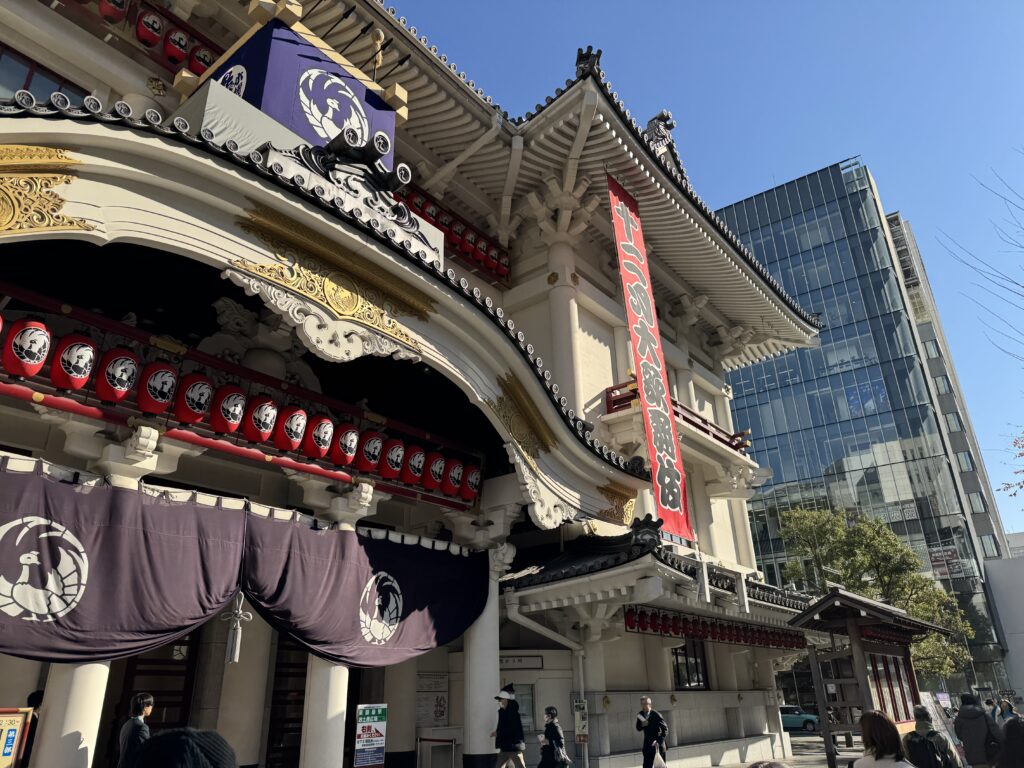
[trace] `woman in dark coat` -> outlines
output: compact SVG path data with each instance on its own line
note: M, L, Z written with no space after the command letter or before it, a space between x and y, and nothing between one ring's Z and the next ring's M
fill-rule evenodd
M564 753L565 748L563 731L558 721L558 712L554 706L547 706L545 710L545 721L544 734L540 737L541 747L541 758L538 768L563 768L564 764L559 759L559 755Z

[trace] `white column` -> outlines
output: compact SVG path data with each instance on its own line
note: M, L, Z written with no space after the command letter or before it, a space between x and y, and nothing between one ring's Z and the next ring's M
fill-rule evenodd
M499 656L499 615L497 579L492 576L489 582L486 604L481 614L464 635L464 722L463 765L467 768L474 768L479 765L493 764L495 751L493 738L489 735L495 728L497 705L494 698L500 687Z
M51 664L45 691L45 713L40 719L40 729L33 751L32 765L75 768L90 768L96 752L96 740L102 714L110 663L105 661L81 664Z
M629 372L632 368L633 364L631 353L629 337L629 331L627 325L621 325L613 327L615 369L616 371L616 384L625 383L629 377Z
M681 368L676 370L677 388L680 402L691 408L696 408L696 394L692 369L688 368Z
M416 761L416 701L417 663L414 658L403 663L387 667L384 672L384 700L388 706L388 729L386 743L385 764L387 768L414 768Z
M587 641L584 646L584 676L589 698L595 704L589 708L589 757L607 756L611 754L610 737L608 725L608 717L601 703L607 689L604 645L599 641Z
M342 768L345 738L345 726L348 695L349 671L346 667L328 662L310 654L308 659L300 753L300 768Z
M549 246L548 263L553 284L549 292L549 305L551 325L551 354L550 366L553 371L555 381L560 387L560 396L565 396L570 407L580 414L584 405L577 368L579 363L576 335L579 331L579 314L576 297L576 288L572 281L574 277L575 254L570 244L564 241L556 241Z
M773 694L765 707L766 713L765 733L776 734L776 742L779 746L776 756L787 758L792 756L790 741L786 738L777 701L775 675L773 665L773 652L767 649L754 649L755 658L754 679L755 687Z
M40 677L43 663L6 655L0 655L0 678L3 682L3 695L6 700L5 705L23 707L29 694L40 688Z
M662 692L672 690L673 684L669 649L663 643L661 637L651 636L644 636L643 640L647 674L647 687L650 692Z
M216 730L229 742L235 751L240 766L259 764L262 742L264 711L267 689L267 680L270 670L273 629L255 613L252 620L243 625L242 638L238 663L224 665L223 679ZM243 603L243 610L250 610L250 605Z
M712 646L715 659L719 689L723 691L736 691L738 687L736 669L732 651L729 646L724 644L714 643ZM737 696L726 704L725 712L729 738L743 738L745 734L740 703Z

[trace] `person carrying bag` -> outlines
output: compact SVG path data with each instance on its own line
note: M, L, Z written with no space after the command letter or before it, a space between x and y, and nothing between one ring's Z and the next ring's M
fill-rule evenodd
M538 736L541 744L541 758L538 768L568 768L572 766L572 762L565 749L564 734L559 722L557 709L553 706L549 706L545 708L545 725L543 734Z

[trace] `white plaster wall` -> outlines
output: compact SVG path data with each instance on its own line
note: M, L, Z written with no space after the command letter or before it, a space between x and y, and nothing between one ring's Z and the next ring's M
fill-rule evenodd
M1024 556L1016 558L986 561L985 567L988 583L999 618L1007 649L1005 660L1006 669L1011 687L1019 692L1024 689L1024 601L1020 596L1021 585L1024 584Z
M724 499L709 499L708 503L711 517L710 531L711 535L710 547L703 550L727 563L737 563L741 560L738 555L733 517L728 501Z
M705 388L699 382L695 381L695 395L696 399L693 407L701 416L717 423L715 404L716 393Z
M608 691L634 690L639 683L646 686L647 674L647 668L642 636L638 634L629 634L605 646L606 685Z
M579 357L578 365L581 372L582 397L586 418L591 419L604 412L604 390L614 384L614 333L611 327L589 311L580 306L579 313L580 326L577 332L577 346Z

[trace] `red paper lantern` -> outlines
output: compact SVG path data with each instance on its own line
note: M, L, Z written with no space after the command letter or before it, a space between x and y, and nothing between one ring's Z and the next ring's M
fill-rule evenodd
M667 635L671 634L672 628L672 616L667 613L662 613L661 620L662 634Z
M20 378L32 377L39 373L45 364L51 345L51 335L47 327L41 320L30 318L22 318L12 324L4 344L2 355L2 363L5 370L13 376Z
M459 249L461 245L466 229L466 224L456 218L452 223L447 235L448 243L455 249Z
M212 50L204 46L200 45L194 48L189 55L188 64L188 69L196 75L201 75L215 62L216 56Z
M182 378L178 390L174 411L175 419L184 424L193 424L202 421L209 412L214 391L212 381L206 376L199 373L191 373Z
M625 610L624 615L624 619L627 629L632 630L636 629L637 625L637 613L635 608L631 607Z
M422 217L432 224L436 224L437 218L441 212L440 206L434 201L427 199L422 206Z
M359 435L358 428L352 423L339 424L334 431L334 435L329 453L330 460L337 466L348 466L354 461L358 448Z
M444 232L446 237L454 221L452 214L446 211L442 211L438 217L436 225L442 232Z
M681 636L683 633L683 620L679 615L675 615L672 619L671 626L671 631L674 636Z
M425 459L425 468L422 479L422 486L427 490L436 490L441 484L444 478L445 458L440 452L433 451L427 453Z
M507 277L510 272L510 257L508 253L502 252L497 260L497 265L496 270L498 275L502 277Z
M56 346L50 372L51 381L58 390L78 390L84 388L91 376L95 359L96 347L92 340L82 334L70 334L60 339Z
M477 232L467 227L463 234L460 250L466 254L471 254L475 252L478 236Z
M497 248L493 246L490 246L485 256L484 265L489 271L496 271L499 264L499 252Z
M101 16L108 22L112 24L116 24L122 21L127 15L127 0L99 0L98 9Z
M326 456L331 447L334 430L333 422L327 416L313 416L307 423L304 437L301 446L301 451L304 456L313 459L321 459Z
M709 635L712 640L717 641L720 636L720 632L719 627L717 623L711 623L709 630Z
M382 457L378 469L379 476L384 479L392 479L398 477L403 467L405 450L405 444L400 440L393 438L384 441L382 448Z
M710 635L710 625L705 621L701 621L699 627L699 631L698 631L700 639L707 639Z
M228 384L218 388L214 394L210 410L209 422L212 429L219 434L232 434L236 432L242 422L246 409L246 397L243 390L238 385Z
M477 239L476 249L474 250L473 257L476 262L483 264L487 262L487 256L491 246L489 241L482 236Z
M137 391L137 403L141 412L153 415L159 415L166 411L173 399L176 390L178 379L178 371L166 361L158 360L146 365L142 370L140 378L140 384Z
M371 472L377 469L381 456L383 444L383 437L380 432L369 430L361 434L355 461L355 466L359 471Z
M106 403L117 403L123 400L134 387L138 379L139 369L139 358L135 353L125 347L117 347L107 351L100 360L99 373L95 381L95 391L101 402Z
M423 475L426 454L423 448L419 446L408 446L405 451L402 470L399 477L400 482L412 485L416 485L421 482Z
M188 33L179 28L171 28L167 33L164 39L164 45L163 49L165 57L173 64L177 65L186 60L189 52L190 44L190 39Z
M294 405L290 405L281 409L276 422L273 437L274 446L280 450L288 452L298 450L306 431L308 417L306 411L300 407Z
M661 615L657 612L652 612L649 618L649 622L650 630L655 633L660 632L661 628Z
M462 485L464 470L464 465L462 461L458 459L452 458L446 461L441 486L442 493L449 496L453 496L458 494Z
M136 22L135 34L139 42L146 47L150 48L156 45L163 38L165 23L163 17L156 13L151 11L144 11L138 15Z
M638 626L640 631L647 631L649 626L648 615L646 611L641 610L638 615Z
M479 467L473 464L465 465L463 476L463 482L459 494L461 498L467 501L473 501L477 496L479 492L481 480L481 471Z
M267 395L259 395L249 399L242 421L242 434L250 443L262 443L268 440L273 433L278 417L278 407L271 397Z

